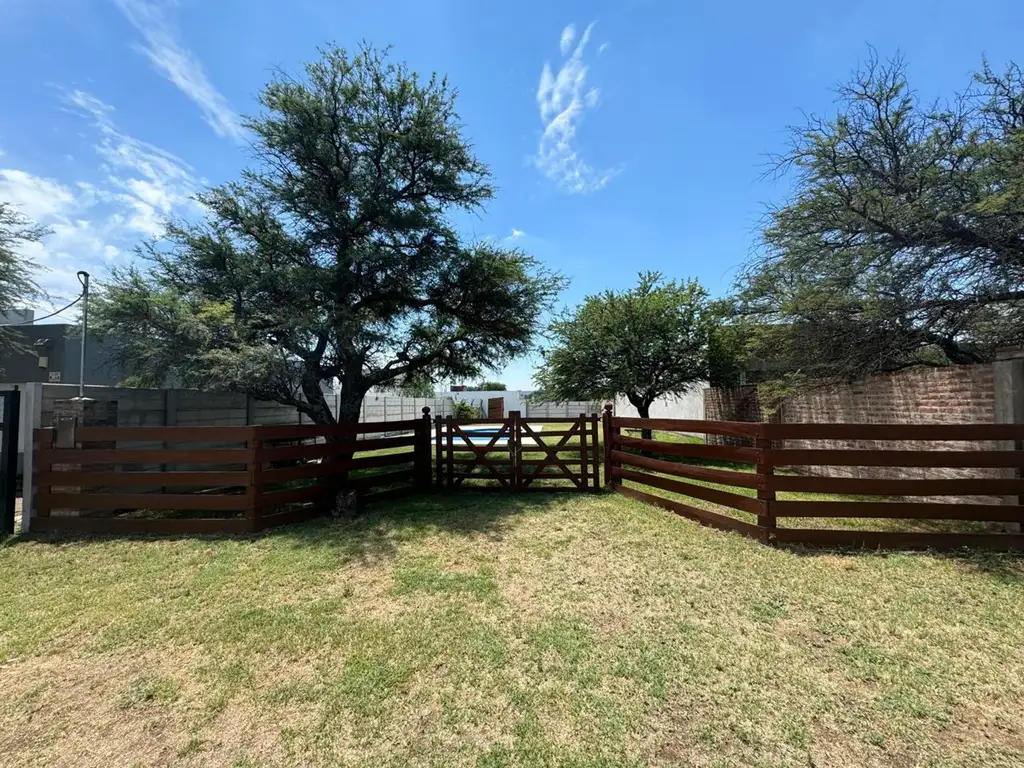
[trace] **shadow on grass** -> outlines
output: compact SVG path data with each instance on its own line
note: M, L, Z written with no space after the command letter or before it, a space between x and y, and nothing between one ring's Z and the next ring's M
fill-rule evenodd
M1017 585L1024 584L1024 551L999 552L965 547L953 550L917 549L908 549L904 547L861 548L853 547L831 547L784 543L775 543L774 547L779 550L798 557L811 558L826 556L837 556L855 558L868 556L886 558L922 555L955 562L970 570L989 576L1004 583Z
M296 548L331 550L343 561L387 559L394 556L402 544L423 537L438 534L457 536L484 536L500 541L516 519L526 515L542 514L574 496L563 492L514 494L500 490L473 491L426 494L367 503L353 519L346 519L327 516L300 523L272 528L256 534L86 534L70 532L52 533L27 533L0 539L0 549L30 543L63 546L73 543L87 543L109 541L252 541L273 540L275 545Z

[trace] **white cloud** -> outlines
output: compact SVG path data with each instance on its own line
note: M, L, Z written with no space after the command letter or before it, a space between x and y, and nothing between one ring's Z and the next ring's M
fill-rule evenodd
M576 132L586 110L597 108L600 98L600 89L587 87L588 68L583 61L583 55L594 25L593 21L585 30L575 48L555 74L547 61L542 71L537 93L537 101L544 128L534 162L544 175L569 192L576 193L592 192L603 188L617 172L613 169L601 170L594 169L582 158L576 145ZM562 32L561 47L563 57L567 54L576 36L574 25L569 24Z
M563 29L560 40L560 46L561 54L564 56L569 53L576 36L576 29L574 24L571 23Z
M40 285L53 296L55 305L43 303L34 308L50 311L67 303L81 291L75 272L83 268L98 276L103 267L119 262L141 238L160 235L165 218L192 211L190 198L197 184L190 166L172 154L122 132L115 121L113 108L85 92L75 91L65 97L75 113L86 117L98 138L94 148L101 161L100 169L104 176L100 182L68 182L36 174L22 169L0 167L0 199L14 204L21 213L52 231L42 242L23 245L20 252L44 270L36 277Z
M104 168L108 171L107 189L98 193L114 199L127 208L121 215L124 226L148 237L156 237L162 232L163 221L177 209L188 204L196 186L192 167L173 154L123 133L113 120L113 108L88 93L78 90L67 95L68 101L91 119L102 139L95 149L105 163Z
M527 234L522 230L517 229L513 228L510 236L513 240L521 237Z
M114 0L124 15L142 36L144 43L135 47L147 57L156 69L160 72L199 107L205 120L218 135L240 141L245 138L245 131L227 100L210 81L196 56L181 44L172 25L158 4L149 0Z

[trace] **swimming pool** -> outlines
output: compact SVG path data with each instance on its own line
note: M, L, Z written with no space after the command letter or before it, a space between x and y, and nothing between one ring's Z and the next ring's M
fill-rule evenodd
M462 433L473 445L487 445L493 440L495 436L502 432L502 427L480 427L464 426L460 428ZM465 438L457 434L453 434L451 439L453 444L456 448L460 445L466 445ZM495 446L507 445L508 439L507 429L506 433L493 442ZM432 435L431 442L436 443L436 435Z

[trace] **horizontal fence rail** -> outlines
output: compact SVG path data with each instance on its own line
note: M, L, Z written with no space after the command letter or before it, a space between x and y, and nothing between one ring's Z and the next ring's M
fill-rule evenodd
M786 424L621 418L606 410L603 421L605 484L615 492L662 507L707 525L739 532L768 543L869 547L883 546L945 548L972 546L1000 549L1024 549L1020 526L1024 521L1024 450L1014 449L1024 442L1024 425L1004 424L905 425L897 424ZM960 473L953 477L933 476L909 479L816 476L805 473L810 469L833 468L909 467L924 473ZM894 526L920 527L921 521L942 523L948 530L871 530L852 527L849 521L890 520ZM692 433L745 438L749 445L712 445L683 437ZM838 440L866 444L871 447L805 447L809 443ZM651 440L623 434L627 431L652 430ZM963 531L945 521L975 524L980 530ZM836 523L834 528L817 528L826 518ZM874 447L878 443L899 443L891 448Z
M506 419L459 419L438 417L435 422L435 480L438 488L504 489L517 492L563 490L595 491L600 487L599 420L597 414L580 414L573 418L525 417L513 410ZM473 430L485 424L490 428L485 432Z
M35 526L42 531L173 533L245 533L316 517L334 506L341 491L362 502L431 487L430 419L429 408L421 419L358 424L215 427L78 427L58 446L58 431L52 428L35 430ZM394 433L398 436L361 438L364 434Z

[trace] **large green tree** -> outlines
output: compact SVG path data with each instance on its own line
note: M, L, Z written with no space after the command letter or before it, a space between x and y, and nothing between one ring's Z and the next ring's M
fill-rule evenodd
M706 381L709 373L709 342L716 314L709 304L706 291L695 281L682 282L666 281L659 273L641 273L637 287L621 292L609 291L587 297L581 305L565 313L549 326L550 344L534 377L544 396L554 400L586 400L611 399L623 394L642 418L648 418L651 405L662 395L683 393L695 383Z
M1020 341L1024 335L1024 75L1015 64L999 74L986 64L970 88L947 103L924 103L910 87L902 59L882 63L874 57L838 91L838 107L834 117L813 117L793 131L791 149L775 159L775 171L791 179L794 188L789 202L770 210L760 252L740 278L736 310L751 343L751 355L765 370L800 380L833 381L920 364L944 365L990 361L998 345Z
M488 169L471 151L455 111L455 94L444 78L423 79L366 45L355 56L334 48L306 67L303 77L276 76L259 95L263 113L245 122L252 136L253 165L237 180L197 196L209 214L203 222L171 222L164 239L146 247L151 267L117 272L97 301L95 328L109 335L117 358L141 382L175 377L186 385L234 389L295 406L319 424L334 421L319 387L324 379L340 382L340 421L357 421L362 397L370 387L442 377L466 378L525 352L564 281L521 251L504 249L491 242L463 243L448 216L454 211L475 211L493 195Z
M22 250L26 244L37 242L48 233L44 227L36 226L8 203L0 201L0 314L23 307L26 303L42 296L41 292L33 277L35 265L23 255ZM0 324L0 348L9 348L18 344L19 336L14 328Z

